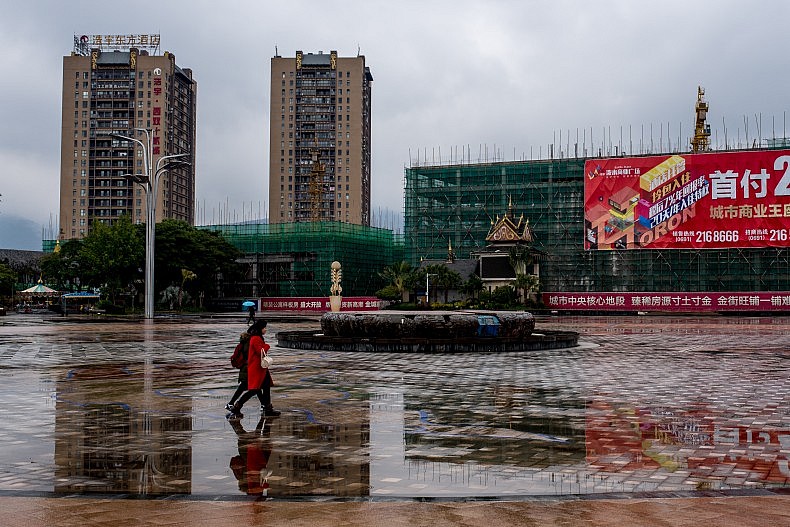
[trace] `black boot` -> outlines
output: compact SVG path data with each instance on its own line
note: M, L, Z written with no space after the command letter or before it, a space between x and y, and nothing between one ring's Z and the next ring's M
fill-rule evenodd
M225 417L228 419L239 419L243 418L243 414L241 412L241 406L236 403L230 409L230 413Z
M262 416L265 417L276 417L281 415L281 412L276 410L271 406L262 406Z

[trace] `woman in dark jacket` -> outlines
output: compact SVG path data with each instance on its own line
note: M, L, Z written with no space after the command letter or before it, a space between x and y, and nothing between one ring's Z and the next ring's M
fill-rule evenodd
M270 416L274 417L280 415L279 411L274 410L271 403L271 388L274 384L269 369L261 367L261 356L266 354L270 347L263 339L267 324L265 320L258 320L247 330L250 336L248 356L248 371L247 390L236 402L231 410L230 418L242 418L241 410L246 401L256 395L261 398L262 406L262 416L266 417Z

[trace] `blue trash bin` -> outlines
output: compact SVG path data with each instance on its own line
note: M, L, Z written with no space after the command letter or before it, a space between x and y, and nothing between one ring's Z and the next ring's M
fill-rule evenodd
M478 321L477 336L482 337L497 337L500 323L497 317L493 315L478 315Z

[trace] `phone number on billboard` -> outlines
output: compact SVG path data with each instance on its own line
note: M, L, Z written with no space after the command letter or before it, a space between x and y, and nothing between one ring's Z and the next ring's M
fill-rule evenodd
M741 238L741 233L737 230L707 230L703 231L687 231L679 232L674 236L675 241L682 242L708 243L715 242L722 242L727 243L738 242ZM761 241L782 242L790 240L790 231L787 229L768 229L758 233L748 234L745 239L752 241Z

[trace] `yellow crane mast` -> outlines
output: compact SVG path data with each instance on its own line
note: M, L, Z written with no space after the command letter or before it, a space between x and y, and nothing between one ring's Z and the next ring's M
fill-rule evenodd
M692 153L710 151L710 126L706 122L706 118L708 110L708 104L704 98L705 90L700 86L698 86L698 92L697 101L695 107L696 116L695 123L695 132L691 142Z

